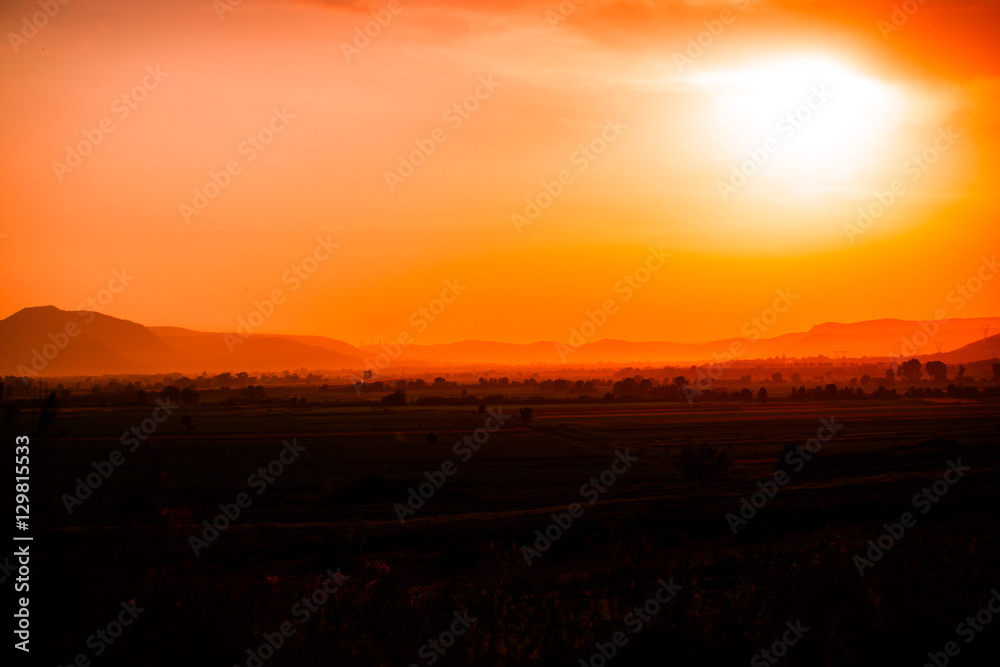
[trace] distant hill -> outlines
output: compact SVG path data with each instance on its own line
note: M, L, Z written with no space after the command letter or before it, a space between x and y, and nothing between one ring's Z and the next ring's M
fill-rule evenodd
M276 372L301 368L335 370L360 368L362 363L357 356L336 351L337 348L355 349L345 343L328 339L323 345L310 345L298 341L307 337L254 334L245 339L235 334L205 333L166 327L155 327L150 330L158 334L165 343L182 355L183 359L175 370L179 372L203 372L218 373L239 370L251 370L257 372Z
M23 309L0 322L0 374L33 375L32 370L42 375L87 375L155 372L159 361L166 365L175 364L181 359L164 341L140 324L89 311L77 313L46 306Z
M933 356L932 358L951 364L967 363L995 359L1000 359L1000 333L969 344L947 353Z
M851 323L826 323L812 327L809 331L756 339L734 338L701 343L635 342L607 339L583 343L572 352L568 350L569 338L559 342L560 348L555 341L524 344L514 344L474 341L435 345L413 345L404 349L399 361L408 362L524 364L583 364L614 363L618 364L712 362L738 342L745 351L741 359L763 358L837 356L835 351L846 351L848 358L875 357L883 360L902 349L904 340L924 343L918 350L920 356L936 352L936 343L941 342L943 349L954 349L982 338L982 326L989 325L1000 330L1000 318L953 319L944 324L937 324L940 329L933 338L923 338L923 330L918 322L890 319Z
M0 374L54 376L181 372L189 374L232 372L276 372L299 369L357 372L384 350L378 346L355 347L343 341L321 336L254 334L245 339L235 334L201 332L172 326L151 327L89 311L73 312L47 306L23 309L0 322ZM736 344L744 347L740 359L832 357L841 349L851 358L872 357L883 360L898 352L904 339L924 343L916 355L924 359L939 358L950 364L967 363L1000 357L1000 334L982 340L984 325L1000 330L1000 318L955 319L943 324L934 337L922 335L921 323L890 319L853 323L824 323L803 332L758 339L736 338L701 343L633 342L618 340L543 342L521 344L481 341L406 346L393 361L394 368L426 369L458 365L552 365L686 363L712 362ZM951 352L937 354L937 343ZM572 349L569 342L580 344Z
M0 374L53 376L180 372L189 373L238 371L273 372L303 368L338 370L361 368L360 352L346 343L315 337L253 335L245 339L232 334L227 338L225 334L200 332L174 327L149 328L136 323L88 311L74 312L47 306L23 309L0 322ZM300 341L313 339L320 344L312 345ZM353 349L358 355L347 354Z

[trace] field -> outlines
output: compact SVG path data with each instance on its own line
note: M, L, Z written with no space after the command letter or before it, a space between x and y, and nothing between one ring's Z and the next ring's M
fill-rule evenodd
M1000 581L1000 401L892 400L707 405L639 403L536 405L530 417L513 406L372 407L183 405L158 424L147 407L63 408L47 435L32 437L32 610L34 649L50 663L69 666L82 653L93 665L431 665L638 665L773 664L760 651L784 665L922 665L952 641L961 649L953 664L990 665L1000 643L1000 621L962 637L955 626L984 608ZM133 600L142 611L111 643L92 639ZM857 558L907 511L914 517L861 570ZM323 585L333 572L336 592L307 612L300 601ZM222 514L220 504L240 512L216 533L204 525ZM146 421L150 435L122 442L123 432ZM663 581L674 595L634 613L654 597ZM406 504L423 482L427 498L416 510ZM109 473L76 493L95 465ZM818 452L807 463L795 446Z

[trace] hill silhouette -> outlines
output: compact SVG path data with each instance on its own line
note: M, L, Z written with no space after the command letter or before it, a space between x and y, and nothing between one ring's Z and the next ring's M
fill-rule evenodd
M83 375L152 372L160 365L178 363L179 357L165 342L141 324L89 311L64 311L52 306L24 308L0 322L0 373L15 375Z
M995 359L1000 359L1000 333L969 344L947 353L933 356L934 358L949 364L967 363Z
M56 376L181 372L191 374L233 371L276 372L298 368L356 372L387 349L377 345L359 348L333 338L311 335L254 334L244 337L236 334L203 332L172 326L152 327L90 311L64 311L52 306L25 308L0 321L0 374ZM833 356L836 350L845 350L850 358L872 357L887 360L907 340L925 343L914 356L940 358L948 363L965 363L1000 357L1000 336L981 339L984 325L1000 327L1000 318L953 319L941 325L933 337L922 334L927 324L891 319L852 323L823 323L803 332L758 339L736 338L699 343L633 342L618 340L576 341L576 347L549 341L521 344L484 341L465 341L447 344L411 345L396 351L392 366L416 368L459 365L560 365L712 362L735 345L744 347L739 359ZM953 351L937 355L937 343Z
M835 351L844 350L850 358L871 357L886 359L901 350L905 341L924 342L918 350L920 356L936 353L936 342L943 342L943 349L953 349L981 339L983 325L1000 326L1000 318L954 318L943 324L936 323L925 326L939 328L935 336L923 340L924 330L919 322L894 319L885 319L854 323L827 323L816 325L807 331L756 339L738 337L700 343L644 342L604 339L584 343L570 349L570 343L579 343L568 337L558 343L566 347L557 348L555 341L523 344L472 341L435 345L412 345L403 350L400 360L405 362L526 364L672 363L685 362L698 363L714 361L738 343L745 349L740 359L766 358L835 356Z
M342 353L336 349L354 349L345 343L334 341L320 345L309 345L294 339L314 337L292 337L253 335L245 339L234 334L206 333L174 327L149 328L133 322L88 311L65 311L49 306L23 309L0 322L0 375L55 376L182 372L186 373L217 372L247 369L263 372L274 372L303 367L333 369L359 368L358 357Z

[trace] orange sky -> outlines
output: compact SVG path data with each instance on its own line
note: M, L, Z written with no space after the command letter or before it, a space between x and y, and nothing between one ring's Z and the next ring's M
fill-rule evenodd
M411 332L419 344L479 339L519 342L561 339L609 297L619 306L594 338L696 341L739 335L742 324L771 305L779 288L801 297L766 335L806 329L817 323L882 318L928 319L941 307L964 317L996 315L1000 281L990 281L957 312L946 297L996 252L1000 52L995 47L1000 10L995 2L930 0L884 37L893 2L711 2L589 0L563 17L559 2L365 2L246 0L224 12L209 0L144 3L104 0L52 0L54 14L37 32L24 26L42 8L35 2L6 2L0 10L3 160L0 164L0 318L31 304L75 308L107 287L117 269L135 277L99 309L137 322L231 331L277 289L283 298L258 331L322 334L356 343ZM465 290L421 332L410 319L456 277ZM672 256L627 298L620 281L646 264L652 246ZM862 234L850 225L898 180L899 196ZM770 145L766 161L724 200L719 183ZM347 49L375 11L386 23L364 48ZM340 245L300 275L293 268L318 249L318 238ZM197 196L214 174L225 186L195 215ZM398 162L420 146L434 146L410 175ZM557 196L528 225L529 199L547 203L544 182ZM676 55L700 37L703 51L680 69ZM922 168L910 159L927 151L936 160ZM791 127L781 119L797 112L810 116ZM67 157L67 147L81 145L87 156Z

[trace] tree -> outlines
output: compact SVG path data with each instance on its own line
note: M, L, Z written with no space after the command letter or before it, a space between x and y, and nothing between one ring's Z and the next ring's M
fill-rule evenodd
M783 376L781 372L776 372L772 374L772 382L777 383L783 383L784 381Z
M168 402L177 403L180 401L181 391L177 386L169 385L160 390L160 398Z
M993 375L993 381L1000 381L1000 363L995 363L992 365Z
M519 412L521 419L526 422L533 419L533 409L530 407L522 407Z
M612 389L612 392L617 395L626 396L630 396L638 394L639 390L635 379L631 377L626 377L625 379L615 382Z
M185 388L180 392L180 402L186 405L190 405L199 402L199 395L195 387L193 385Z
M51 392L42 404L38 421L38 431L41 433L45 432L52 424L55 421L58 411L56 404L57 396L55 392Z
M400 390L396 390L391 394L384 396L380 399L380 404L387 406L403 406L406 402L406 396L404 391Z
M758 400L764 401L766 402L768 395L767 389L765 387L761 387L758 392L757 395Z
M964 366L960 364L957 371L956 380L957 382L961 382L963 380L966 370Z
M904 378L908 380L915 381L919 380L922 376L923 372L923 367L919 359L914 358L905 362L900 366L900 370Z
M947 365L940 361L930 361L925 365L925 369L929 377L936 382L943 382L947 380ZM961 372L965 372L963 368Z
M886 380L888 384L894 384L896 380L896 374L894 368L888 368L885 373Z

